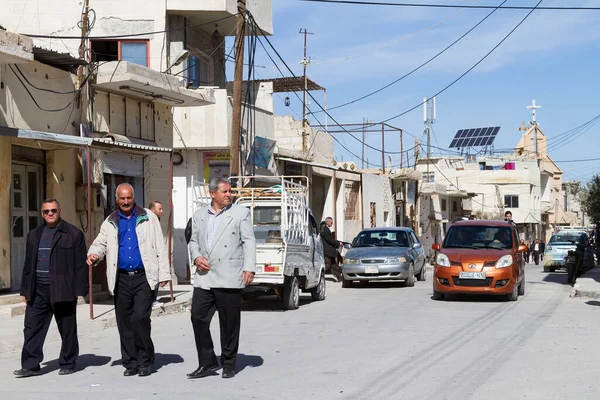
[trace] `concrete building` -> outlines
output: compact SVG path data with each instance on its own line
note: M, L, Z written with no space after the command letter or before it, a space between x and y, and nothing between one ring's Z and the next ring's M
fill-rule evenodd
M138 203L143 204L150 199L169 204L169 162L172 146L172 109L179 106L200 106L214 101L211 90L194 91L183 88L179 79L127 61L90 64L71 56L35 46L31 38L0 31L0 67L2 100L0 104L0 139L2 152L0 168L5 174L0 192L0 208L4 214L6 237L0 235L0 244L4 250L0 262L0 290L19 290L27 232L42 222L39 207L42 199L52 197L60 200L63 218L83 229L91 240L95 236L104 217L115 208L114 191L119 182L129 182L134 186ZM86 189L88 150L90 149L92 198L88 202ZM84 68L89 87L79 83L75 72L79 68ZM94 282L102 283L105 279L102 268L95 268ZM167 221L163 219L163 228L167 229Z

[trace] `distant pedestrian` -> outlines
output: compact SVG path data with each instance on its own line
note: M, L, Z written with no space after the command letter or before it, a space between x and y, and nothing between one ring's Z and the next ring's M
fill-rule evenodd
M76 316L77 296L87 296L89 288L85 238L81 230L61 219L60 203L55 199L51 198L43 201L41 206L44 223L29 232L26 243L26 254L23 271L20 294L27 305L24 320L24 342L21 358L21 369L13 372L16 377L28 377L41 374L40 364L43 359L43 346L53 315L56 321L62 341L59 359L59 375L69 375L75 372L76 363L79 353Z
M539 240L540 239L536 239L533 245L532 251L533 253L533 258L535 265L539 265L540 256L541 246Z
M593 231L592 235L594 239L594 252L596 265L600 265L600 222L597 222Z
M150 318L155 289L159 286L163 287L171 278L168 259L160 224L156 215L149 210L136 205L133 186L123 182L116 188L116 200L118 209L111 213L101 225L100 232L89 249L87 263L91 266L106 256L107 278L110 292L115 294L115 311L121 346L121 363L125 367L124 376L150 376L155 354L154 347L151 337L151 322Z
M335 240L330 228L333 224L333 220L331 217L327 217L320 225L320 231L324 249L325 265L326 270L330 270L338 282L342 279L342 275L338 260L338 250L343 244L342 242Z
M161 202L157 201L151 201L148 208L157 216L159 220L161 219L163 212L163 206Z
M531 245L529 240L528 239L525 243L527 249L524 254L525 258L525 262L528 263L529 263L531 254Z
M211 204L196 211L193 216L192 233L189 246L193 263L196 268L194 279L194 291L192 300L191 317L198 357L199 367L186 376L191 379L200 378L210 375L220 368L214 349L210 326L214 313L218 310L220 329L222 378L235 378L235 365L238 352L241 321L241 307L242 289L253 281L256 268L256 243L249 209L231 203L231 186L228 180L221 177L215 177L210 181L209 192L212 199Z

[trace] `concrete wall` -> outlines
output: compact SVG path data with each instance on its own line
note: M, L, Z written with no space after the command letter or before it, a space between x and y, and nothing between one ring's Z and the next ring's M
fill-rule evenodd
M371 204L375 202L376 212L376 227L380 227L395 226L395 208L392 196L389 177L369 174L363 174L363 211L365 227L371 227ZM384 218L385 213L387 213L387 219Z
M10 277L11 273L11 260L10 229L11 201L10 197L12 180L11 169L11 138L0 136L0 221L3 221L0 231L0 290L5 289L9 289L11 285Z
M77 108L73 93L59 94L34 89L31 85L45 89L49 89L60 92L72 92L75 88L75 76L66 72L34 61L28 64L10 65L0 65L0 75L4 84L4 89L0 89L0 126L4 126L58 133L73 134L79 136L80 109ZM66 109L59 111L44 111L37 107L24 87L31 91L40 107L47 110L53 110ZM24 77L20 77L17 66L31 84L26 83ZM23 84L17 79L18 75Z

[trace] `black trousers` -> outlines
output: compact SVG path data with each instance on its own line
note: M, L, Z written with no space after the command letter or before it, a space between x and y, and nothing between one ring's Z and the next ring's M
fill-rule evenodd
M115 311L121 346L122 364L125 368L134 368L150 366L154 361L155 354L154 347L151 337L151 322L150 318L154 296L154 292L149 286L145 273L130 275L118 273L115 291Z
M538 251L533 251L533 259L535 263L535 265L538 265L539 263L540 256L540 252Z
M326 270L329 270L332 274L338 278L340 278L342 274L341 273L341 269L338 263L337 257L332 257L325 255L324 257Z
M35 296L33 300L27 302L24 321L24 343L21 358L22 369L38 370L43 359L43 346L53 314L62 340L59 361L60 368L74 368L79 351L76 316L76 301L51 303L49 285L37 283Z
M215 312L218 311L220 327L221 355L221 363L223 367L235 369L235 364L239 346L239 340L241 321L241 289L214 288L207 290L196 287L193 294L191 316L199 362L199 366L209 366L217 363L213 342L210 331L210 324Z

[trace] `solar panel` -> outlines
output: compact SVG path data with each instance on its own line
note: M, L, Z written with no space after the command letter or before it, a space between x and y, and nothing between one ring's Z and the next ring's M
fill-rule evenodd
M474 128L458 130L455 136L452 140L449 147L452 148L460 148L476 146L488 146L492 144L501 127L485 127L483 128Z

